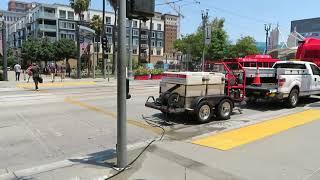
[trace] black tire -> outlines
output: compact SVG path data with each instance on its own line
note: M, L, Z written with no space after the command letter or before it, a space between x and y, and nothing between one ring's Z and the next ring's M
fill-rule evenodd
M230 119L231 113L232 115L233 108L233 104L231 100L227 99L223 99L217 106L215 112L216 115L218 119L222 120L226 120Z
M299 101L299 90L295 88L296 89L292 89L289 95L287 102L288 107L291 108L295 108L297 105Z
M196 120L200 123L206 123L210 121L212 117L213 113L213 109L211 104L208 101L204 100L200 102L197 106L195 110Z

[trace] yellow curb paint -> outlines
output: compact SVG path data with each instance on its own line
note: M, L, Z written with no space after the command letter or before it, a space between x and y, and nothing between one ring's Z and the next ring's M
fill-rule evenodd
M66 97L68 98L65 98L65 102L82 107L87 109L93 111L100 113L113 118L115 121L117 117L117 116L115 113L107 111L103 109L90 105L74 99L70 97ZM157 134L161 134L162 132L163 131L159 128L153 127L141 122L142 121L129 119L128 118L127 123L133 125L137 127L144 128L142 129L148 130Z
M221 150L229 150L242 145L247 144L272 135L285 131L289 129L309 123L313 121L320 120L320 110L308 110L306 111L297 113L290 115L277 118L266 121L256 124L229 131L223 132L218 134L192 141L193 144L214 148Z
M81 81L79 82L62 82L46 83L41 83L40 82L39 87L56 87L73 86L90 85L94 85L97 83L92 81L84 82L86 81L82 82ZM24 83L22 84L17 84L16 87L21 88L34 88L34 84L32 83L27 83L29 84Z

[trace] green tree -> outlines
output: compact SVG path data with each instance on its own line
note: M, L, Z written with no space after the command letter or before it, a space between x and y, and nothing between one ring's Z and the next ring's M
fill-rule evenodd
M227 57L227 48L229 43L228 41L228 37L227 33L224 29L224 25L225 21L224 19L215 18L214 20L209 23L211 25L212 29L211 35L212 33L211 41L210 45L207 48L206 59L215 60L220 60Z
M38 60L43 61L47 64L48 61L57 61L58 59L56 55L56 50L52 42L47 39L48 38L44 38L40 40L40 47L37 52L37 56Z
M71 39L68 39L64 38L57 41L56 40L53 44L55 56L57 60L62 60L66 59L67 61L71 58L75 58L76 56L76 46L75 42Z
M102 32L102 27L103 29L102 22L102 18L98 15L94 15L92 19L91 18L90 27L91 29L95 30L95 32L97 36L97 37L101 36Z
M181 52L185 54L191 54L193 60L194 59L199 59L202 57L203 43L202 36L201 32L197 31L198 32L189 35L183 36L182 39L179 39L174 42L174 48Z
M32 62L35 62L39 60L38 58L38 54L40 47L40 43L39 39L29 38L29 39L23 42L21 50L21 56L24 65L28 64Z
M244 36L246 37L241 37L241 38L237 40L236 44L229 47L229 51L230 57L243 57L247 55L250 55L259 54L259 50L257 48L255 44L255 40L254 38L249 36Z
M88 11L91 1L92 0L69 0L71 8L74 9L75 12L78 16L79 14L79 20L82 21L84 20L83 12Z

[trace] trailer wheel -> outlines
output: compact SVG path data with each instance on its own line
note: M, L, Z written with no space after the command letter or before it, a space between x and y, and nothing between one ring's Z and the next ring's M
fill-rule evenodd
M216 110L216 115L218 119L225 120L230 119L231 114L233 110L233 102L232 104L231 100L227 99L224 99L217 105Z
M289 97L287 103L290 108L293 108L297 106L299 99L299 93L298 89L292 89L289 95Z
M197 105L195 113L196 113L196 117L198 122L203 123L209 122L211 120L213 113L212 107L208 101L204 100L202 101Z

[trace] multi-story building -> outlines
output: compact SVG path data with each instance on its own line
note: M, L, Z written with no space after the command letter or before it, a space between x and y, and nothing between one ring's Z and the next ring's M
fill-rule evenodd
M178 25L179 17L174 15L168 14L161 15L164 22L164 33L165 31L164 39L165 37L164 51L166 58L166 59L175 60L176 58L176 51L173 46L174 41L177 40L178 30Z
M8 5L8 11L18 12L25 13L29 11L31 9L37 5L37 3L35 2L30 2L32 3L19 1L13 0L9 0Z
M52 41L58 40L62 38L67 38L75 40L77 19L79 19L70 6L59 4L41 4L39 3L25 14L24 14L11 25L9 29L9 43L12 48L21 48L23 41L27 39L27 37L41 38L45 37ZM173 46L173 42L177 37L177 21L177 16L167 14L163 15L160 13L155 13L155 15L152 19L145 22L138 20L132 20L133 58L138 59L142 62L148 62L150 53L150 62L155 63L160 60L164 60L163 56L165 51L164 47L165 45L170 58L174 56ZM106 18L106 34L110 43L112 42L112 36L114 28L114 23L115 15L111 12L106 12L105 16ZM90 10L84 13L84 21L89 23L95 14L102 17L102 11L90 9ZM129 43L129 23L127 23L127 38ZM102 48L100 48L100 53L102 53ZM166 28L169 32L165 32ZM113 49L111 46L111 53Z
M280 32L278 24L277 27L273 29L270 33L270 36L268 38L268 51L270 51L278 48L279 44L279 38Z
M315 18L299 20L291 21L291 33L295 31L302 35L302 36L307 37L311 37L320 38L320 17L316 18Z

